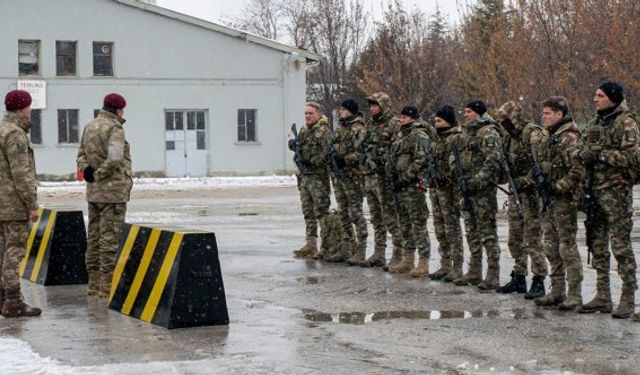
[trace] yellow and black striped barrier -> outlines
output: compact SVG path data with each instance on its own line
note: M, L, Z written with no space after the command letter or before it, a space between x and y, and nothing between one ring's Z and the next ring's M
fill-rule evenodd
M32 282L45 285L87 284L88 278L85 263L85 256L87 245L86 232L82 210L71 210L39 207L39 219L31 225L26 248L26 253L19 270L20 276Z
M109 307L126 315L170 329L175 328L228 324L228 312L215 235L211 232L193 231L171 228L165 228L149 225L125 223L122 230L109 300Z

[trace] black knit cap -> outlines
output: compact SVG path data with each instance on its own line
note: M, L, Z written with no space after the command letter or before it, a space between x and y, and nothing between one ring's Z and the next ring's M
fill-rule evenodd
M419 110L414 106L406 106L402 109L401 114L412 118L413 119L417 119L420 117Z
M475 100L470 102L464 107L472 110L481 116L487 112L487 109L485 105L482 101L478 100Z
M455 125L456 121L456 117L454 108L453 107L448 105L444 105L444 106L437 110L435 114L435 116L440 118L447 122L447 123L451 125Z
M345 100L341 103L341 107L346 109L353 114L357 114L359 110L359 109L358 105L356 101L352 99L349 99Z
M616 105L621 103L624 99L623 91L624 91L623 87L619 83L612 81L606 81L599 86L599 89L603 91L610 100Z

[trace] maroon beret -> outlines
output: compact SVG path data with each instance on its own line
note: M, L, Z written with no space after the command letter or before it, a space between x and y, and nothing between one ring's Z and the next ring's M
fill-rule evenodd
M7 111L15 111L23 109L28 107L31 105L32 101L31 95L26 91L22 90L15 90L8 92L5 98L5 106Z
M118 109L122 109L126 107L126 102L125 98L121 95L116 93L110 93L104 97L103 106L107 108Z

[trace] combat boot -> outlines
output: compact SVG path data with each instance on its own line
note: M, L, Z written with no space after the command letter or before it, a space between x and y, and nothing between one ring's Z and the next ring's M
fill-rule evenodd
M469 270L465 275L460 278L452 280L455 285L477 285L481 283L482 279L482 263L481 258L472 258L470 262Z
M429 266L428 262L429 260L428 258L421 255L419 257L417 266L414 268L409 272L410 276L415 277L424 277L428 275L428 270Z
M611 313L613 309L612 304L610 290L608 285L604 286L598 285L597 288L597 294L592 300L578 308L578 313L593 313L597 312L606 313Z
M396 266L390 266L389 271L390 273L403 274L409 273L414 267L415 258L414 249L410 251L406 251L403 257L401 262Z
M366 242L363 242L358 244L353 255L348 259L346 261L347 265L354 266L362 264L365 260L366 250Z
M452 267L449 273L443 279L443 281L448 283L453 282L453 281L462 277L462 267L463 263L461 258L460 260L453 260L452 263Z
M362 267L381 267L385 266L386 262L385 255L385 246L374 246L374 253L368 258L359 265Z
M315 260L319 260L323 258L324 256L324 250L321 248L312 255L311 258Z
M524 299L531 300L542 297L546 294L544 283L545 276L538 275L534 275L532 279L532 283L529 291L525 294Z
M640 322L640 312L639 312L637 313L636 313L631 316L631 320L636 322Z
M334 254L325 258L326 261L332 263L337 263L344 262L351 257L351 245L347 242L343 241L340 247L340 250Z
M98 297L103 298L108 298L110 295L113 276L113 272L108 272L106 273L101 273L101 281L100 292L98 293Z
M19 288L14 289L10 289L6 290L5 296L5 300L3 304L2 310L2 314L5 318L18 317L22 317L24 316L29 317L38 316L42 313L41 309L27 305L23 300Z
M574 310L582 305L581 283L571 282L568 285L567 297L564 302L563 302L558 305L559 310L569 311Z
M446 277L451 271L451 265L452 263L450 259L447 259L441 258L440 265L439 269L435 272L428 275L431 280L440 280Z
M497 287L499 287L499 271L500 273L499 259L489 259L488 262L488 266L487 275L484 281L478 285L478 288L483 291L496 290Z
M90 296L95 296L99 293L101 284L101 273L97 270L89 270L88 273L88 279L87 294Z
M317 237L311 236L307 236L304 245L299 249L294 251L294 257L301 258L305 258L313 256L318 250L317 247Z
M535 299L534 302L537 306L557 306L561 303L566 299L566 285L563 277L562 279L552 279L551 292L544 296Z
M620 319L629 319L634 312L635 306L635 291L629 287L623 286L619 305L611 315L613 318Z
M390 271L391 267L396 267L402 260L402 255L403 251L402 247L400 247L394 246L391 259L390 259L389 263L382 267L384 271Z
M526 293L526 280L525 275L516 275L514 271L511 274L511 279L508 283L503 286L500 286L495 290L499 293L507 294L512 293Z

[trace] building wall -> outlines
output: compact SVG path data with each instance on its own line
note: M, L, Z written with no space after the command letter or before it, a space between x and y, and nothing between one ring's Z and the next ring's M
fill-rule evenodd
M15 87L18 76L18 39L41 40L41 76L32 78L47 81L47 107L42 113L43 145L36 148L36 160L39 173L60 175L74 172L77 145L57 145L57 109L79 109L80 128L93 118L94 109L100 108L103 96L110 92L121 92L127 99L125 132L131 144L134 171L165 171L165 156L164 109L202 109L208 111L209 174L232 173L274 172L292 168L291 156L285 145L291 123L303 124L303 107L305 99L305 59L181 21L145 11L109 0L58 0L54 1L22 0L2 8L0 20L5 26L0 36L0 86L5 92ZM56 40L77 40L78 77L56 77ZM114 77L93 77L92 41L114 42ZM250 144L237 143L237 110L241 108L258 110L257 142Z

